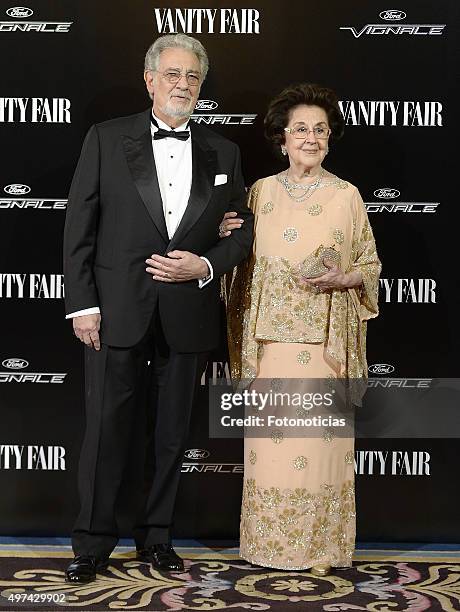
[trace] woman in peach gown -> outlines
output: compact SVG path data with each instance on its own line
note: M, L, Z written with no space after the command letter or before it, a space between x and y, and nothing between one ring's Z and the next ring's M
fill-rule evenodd
M268 381L271 389L282 390L296 379L361 379L366 377L366 320L377 316L378 279L381 268L364 204L357 188L323 168L329 142L339 139L343 131L343 120L334 91L314 85L303 84L287 88L271 102L265 120L266 136L289 160L288 170L259 180L250 189L249 204L255 215L253 254L234 274L226 285L230 357L233 380L248 382ZM252 563L267 567L296 570L307 569L318 575L326 575L332 567L350 567L355 543L354 438L335 435L333 429L325 428L315 437L289 437L282 428L272 428L262 437L245 437L244 482L240 532L240 556ZM340 263L322 260L328 271L314 278L303 277L299 265L321 245L332 246L340 255ZM227 214L221 226L221 237L239 227L239 220Z

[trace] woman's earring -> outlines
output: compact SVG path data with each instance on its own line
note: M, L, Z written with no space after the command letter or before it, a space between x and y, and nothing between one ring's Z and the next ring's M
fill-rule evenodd
M325 155L327 155L329 151L329 147L327 146L325 150Z
M281 146L281 149L282 155L285 155L283 156L287 155L287 150L285 146Z

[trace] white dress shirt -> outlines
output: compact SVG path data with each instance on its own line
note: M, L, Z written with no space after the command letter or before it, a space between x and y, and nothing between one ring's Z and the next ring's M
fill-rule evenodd
M172 238L186 210L190 194L192 179L192 142L190 136L186 141L175 138L166 138L154 140L153 136L158 128L151 123L152 145L160 192L163 205L163 210L169 239ZM100 308L96 306L67 314L67 319L79 316L100 313ZM199 288L203 287L213 279L213 268L207 258L201 257L208 265L209 273L206 279L198 279ZM159 127L168 131L172 129L152 113ZM177 127L177 131L190 131L188 121Z
M192 149L191 136L186 141L175 138L166 138L154 140L153 137L158 128L151 123L152 143L155 163L163 206L163 211L169 239L173 236L185 211L190 194L192 178ZM170 132L170 127L154 116L160 128ZM187 127L188 121L177 127L177 131L190 131Z

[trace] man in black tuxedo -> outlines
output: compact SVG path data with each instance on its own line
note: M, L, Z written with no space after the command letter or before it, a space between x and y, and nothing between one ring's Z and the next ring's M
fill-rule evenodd
M160 570L181 571L184 565L171 546L170 530L195 388L206 365L208 352L218 345L220 334L220 276L229 271L247 256L252 242L253 217L247 207L238 146L190 120L209 65L205 50L198 40L182 34L160 37L146 53L144 80L154 106L147 111L92 126L86 137L70 190L64 237L64 267L67 318L73 318L74 333L85 345L86 414L87 422L79 469L80 512L73 530L74 559L65 575L69 582L87 582L94 579L97 571L107 566L109 556L118 541L116 515L120 486L132 449L132 434L138 413L145 409L146 388L151 388L149 399L154 415L154 472L141 517L134 530L138 556ZM224 240L219 240L219 226L226 211L237 211L243 226ZM148 387L148 371L153 375L153 387Z

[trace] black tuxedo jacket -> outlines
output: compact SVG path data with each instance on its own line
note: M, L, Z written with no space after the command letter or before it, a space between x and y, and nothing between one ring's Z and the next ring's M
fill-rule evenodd
M178 352L196 352L210 350L218 344L220 333L220 276L230 270L248 255L253 238L253 215L247 207L238 146L206 128L191 122L192 154L192 181L190 197L185 213L172 239L168 238L152 148L149 111L93 125L87 134L71 186L64 232L64 272L66 312L70 313L99 305L101 312L101 340L110 346L131 347L143 338L157 307L168 344ZM178 283L155 282L146 271L145 259L155 253L163 255L175 249L189 251L208 258L214 269L214 279L200 290L197 280ZM230 237L219 240L218 231L224 212L234 210L245 221L241 229L232 232ZM214 182L216 174L227 174L227 183L215 186Z

